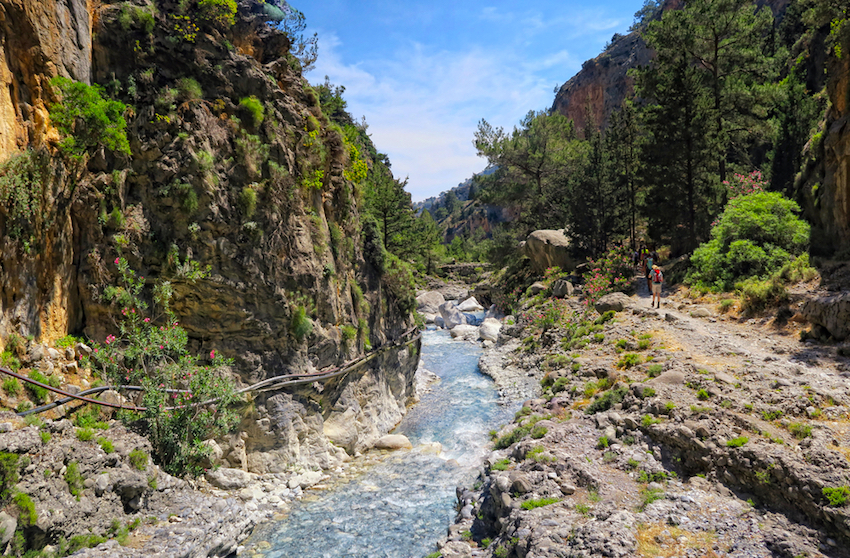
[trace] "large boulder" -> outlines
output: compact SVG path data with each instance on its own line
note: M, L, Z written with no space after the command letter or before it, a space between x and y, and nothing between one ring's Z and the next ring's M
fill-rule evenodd
M403 435L397 435L388 434L378 439L375 443L375 448L378 449L394 450L401 449L411 449L412 445L408 438Z
M417 305L417 311L424 314L436 314L439 310L439 306L446 302L442 293L438 291L429 291L416 297Z
M563 230L538 230L529 235L522 249L524 254L529 258L535 271L542 273L548 268L556 266L565 271L572 271L575 267L575 263L570 253L570 241L564 234Z
M459 325L466 324L467 320L466 318L453 302L446 302L441 304L438 309L443 319L445 328L452 329Z
M473 341L477 340L479 336L479 328L473 325L461 324L451 329L450 331L452 338Z
M487 318L478 329L479 336L482 340L497 341L502 325L499 320L492 318Z
M836 340L841 341L850 338L850 293L846 292L817 297L805 302L800 312L809 322L824 327Z
M479 312L484 310L483 306L477 301L475 297L470 297L458 305L458 309L462 312Z
M551 288L552 292L552 296L559 298L564 298L568 296L572 296L575 290L573 285L571 282L564 279L556 279L552 284Z
M595 308L600 315L611 310L619 312L633 305L634 301L628 296L621 292L615 292L604 296L595 304Z

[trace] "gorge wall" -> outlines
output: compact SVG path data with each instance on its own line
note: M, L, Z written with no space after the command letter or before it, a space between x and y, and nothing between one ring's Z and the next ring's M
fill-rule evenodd
M72 332L99 341L116 331L115 310L100 299L105 288L120 279L114 260L122 254L148 285L167 280L175 291L174 308L195 352L205 354L213 350L235 359L234 372L241 383L336 365L396 339L413 325L396 283L364 256L359 187L343 175L352 161L341 132L322 112L318 97L302 76L300 62L290 54L290 38L270 24L263 2L240 0L233 26L204 19L202 13L177 1L0 0L0 147L0 180L23 182L30 213L13 212L8 193L0 210L0 225L4 246L0 260L0 337L17 334L45 344ZM248 405L233 461L248 464L239 439L248 438L247 455L282 447L281 459L323 466L339 450L329 449L324 424L355 415L354 435L341 446L356 451L397 423L412 393L412 377L418 361L418 342L392 349L368 365L332 383L283 394L265 394ZM127 103L129 154L98 147L81 161L64 156L48 108L63 99L50 79L56 76L102 85L104 96ZM299 335L294 325L301 308L313 329ZM268 459L254 457L249 463L268 471Z

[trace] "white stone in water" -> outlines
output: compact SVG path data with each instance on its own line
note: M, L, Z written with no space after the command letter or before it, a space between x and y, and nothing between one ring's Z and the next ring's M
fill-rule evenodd
M457 308L462 312L479 312L484 310L483 306L474 298L476 297L470 297L461 303Z
M501 322L499 320L492 318L487 318L478 329L479 337L484 340L491 341L497 341L500 330L502 326Z
M479 335L479 328L471 325L462 324L464 325L458 325L451 329L451 334L452 338L459 338L463 340L468 340L473 341L478 339Z
M410 441L406 436L400 435L385 435L377 440L374 447L378 449L386 449L390 450L403 449L411 449L412 445Z

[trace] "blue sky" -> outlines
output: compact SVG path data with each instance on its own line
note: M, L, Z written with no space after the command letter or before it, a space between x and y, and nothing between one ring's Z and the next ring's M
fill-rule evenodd
M554 90L575 74L583 62L598 55L615 32L626 33L644 0L619 0L591 3L574 0L511 2L490 2L474 0L389 1L295 0L290 4L305 14L309 33L319 33L319 56L315 69L306 76L311 83L323 82L327 74L332 84L345 86L349 112L357 119L365 115L373 141L379 150L389 155L396 178L409 178L408 189L415 201L439 194L485 168L486 161L476 156L471 140L481 118L510 130L529 110L549 109L554 99Z

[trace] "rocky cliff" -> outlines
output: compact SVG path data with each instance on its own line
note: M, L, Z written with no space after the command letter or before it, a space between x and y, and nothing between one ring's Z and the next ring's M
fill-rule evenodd
M797 194L805 209L807 217L813 222L812 237L812 253L822 255L838 254L845 258L850 254L846 249L850 242L850 128L850 62L846 56L841 57L834 54L827 59L826 72L828 76L826 88L830 103L822 126L806 147L805 163L796 185ZM850 41L846 35L840 47L844 49L850 48Z
M45 344L72 332L99 341L116 330L111 308L101 300L102 291L118 279L114 262L120 252L149 284L168 280L176 293L174 307L195 351L207 353L213 349L236 359L234 371L243 383L342 363L398 337L413 324L407 311L401 311L397 286L363 256L358 186L343 175L351 162L341 131L323 115L317 95L302 77L300 61L290 53L290 38L273 24L263 2L240 0L233 22L213 17L194 2L136 0L132 2L0 0L0 155L4 205L0 209L0 231L5 246L0 257L0 338L14 333ZM262 396L248 405L232 463L265 471L273 468L256 452L280 450L276 468L297 461L310 465L325 465L342 451L330 448L324 424L354 416L344 446L354 451L394 426L412 394L412 378L418 359L418 343L393 350L330 386ZM68 157L67 139L51 120L50 107L69 102L51 79L57 76L99 86L104 97L126 103L128 152L96 145L80 157ZM293 321L302 308L311 327L309 334L297 334Z

